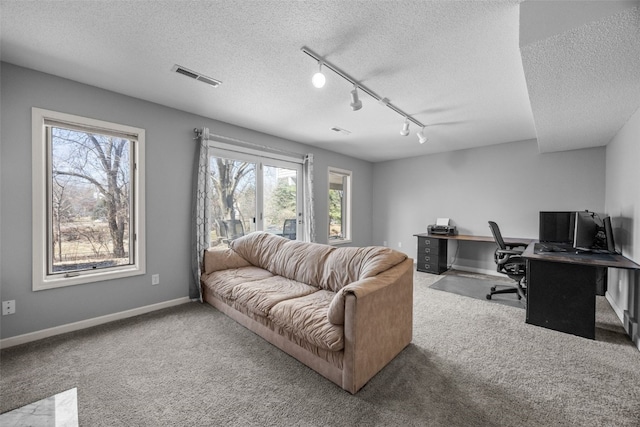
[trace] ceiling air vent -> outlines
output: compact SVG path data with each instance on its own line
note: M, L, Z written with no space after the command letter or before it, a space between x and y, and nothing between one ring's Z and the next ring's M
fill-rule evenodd
M203 75L194 71L178 65L176 64L171 70L177 73L202 82L215 87L219 86L222 82L218 80Z

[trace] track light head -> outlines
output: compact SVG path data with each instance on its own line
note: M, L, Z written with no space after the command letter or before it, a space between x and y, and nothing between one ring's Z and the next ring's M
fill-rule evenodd
M326 79L323 73L322 72L322 62L320 61L318 62L319 66L319 71L313 75L312 80L312 84L317 88L321 88L325 85Z
M418 133L417 131L417 136L420 144L424 144L428 139L426 136L424 132L424 126Z
M352 110L355 111L360 110L362 107L362 102L359 100L357 91L357 87L358 86L354 85L354 89L351 92L351 101L350 105Z
M407 136L409 133L409 122L408 118L406 118L401 131L400 130L400 135L405 136Z

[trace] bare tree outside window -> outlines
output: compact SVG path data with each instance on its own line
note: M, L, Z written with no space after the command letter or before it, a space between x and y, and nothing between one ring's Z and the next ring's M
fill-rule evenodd
M211 179L213 191L212 198L212 216L214 220L212 235L212 242L232 239L251 230L255 212L255 190L256 168L255 163L234 160L217 157L211 157Z
M129 249L131 222L130 202L131 192L131 164L130 159L131 141L125 138L56 127L50 127L50 140L51 162L50 189L51 229L49 235L54 247L50 268L51 272L100 268L131 263Z

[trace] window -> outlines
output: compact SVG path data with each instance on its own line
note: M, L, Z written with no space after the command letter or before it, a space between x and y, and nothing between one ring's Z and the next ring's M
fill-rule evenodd
M33 198L33 291L145 274L144 206L144 148L145 130L46 110L32 108Z
M301 240L302 235L298 231L302 216L302 186L298 185L302 175L302 165L300 159L287 158L281 155L276 158L265 157L269 154L237 148L232 151L220 148L224 143L211 141L210 162L211 184L211 228L210 235L211 247L225 249L230 241L252 231L262 230L294 240Z
M330 244L347 243L351 241L351 182L352 172L330 167L329 170L329 192L328 196L329 204L329 221L328 240Z

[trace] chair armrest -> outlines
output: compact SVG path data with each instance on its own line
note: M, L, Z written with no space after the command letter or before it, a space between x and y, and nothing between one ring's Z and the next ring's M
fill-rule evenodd
M515 256L507 256L502 258L498 258L496 259L496 263L498 267L498 271L500 271L500 267L504 265L513 264L518 264L525 265L526 263L526 259L518 255L513 255Z
M512 243L505 243L505 246L510 249L512 249L516 247L522 247L526 248L529 244L530 243L518 242L514 242Z
M499 249L495 252L501 255L520 255L524 252L523 251L513 250L505 250Z

